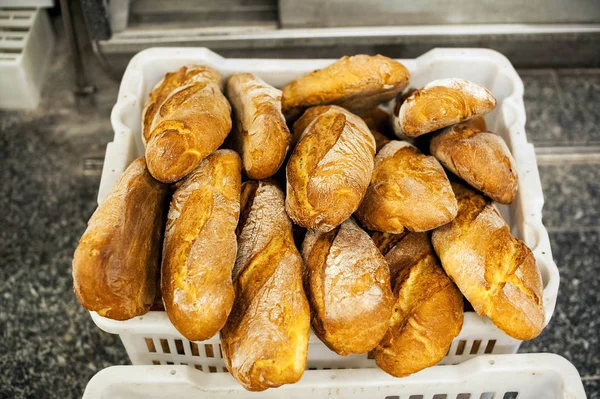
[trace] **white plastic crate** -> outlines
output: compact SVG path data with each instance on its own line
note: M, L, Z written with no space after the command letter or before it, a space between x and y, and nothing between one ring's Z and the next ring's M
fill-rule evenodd
M277 398L298 399L313 398L420 399L586 399L580 376L574 366L561 356L550 354L520 354L500 356L488 355L475 358L456 366L435 366L405 378L393 378L379 369L357 370L329 370L307 371L298 383L258 393L247 392L228 374L206 374L183 366L115 366L102 370L89 381L82 399L187 398Z
M419 88L432 80L450 77L464 78L484 85L494 94L498 101L497 109L485 116L488 128L505 139L515 158L520 181L518 196L513 204L498 206L513 233L531 247L541 272L544 286L543 297L546 322L550 320L555 306L559 281L558 270L552 258L548 235L541 218L544 201L533 146L526 141L522 82L509 61L499 53L485 49L435 49L416 59L400 60L412 72L411 85ZM131 60L123 77L117 102L112 112L111 121L115 133L114 142L108 143L98 198L100 203L130 162L144 153L141 138L141 111L151 89L168 72L189 64L206 64L218 70L224 77L236 72L253 72L269 83L279 87L304 74L332 63L334 60L226 59L205 48L155 48L140 52ZM218 336L203 342L189 342L174 328L164 312L154 312L122 322L106 319L92 312L93 321L103 330L120 336L133 364L185 364L209 372L226 372L220 349ZM516 353L521 342L502 333L491 321L472 312L467 312L461 333L452 344L441 364L455 364L484 353L501 354ZM312 369L370 368L377 367L368 354L343 357L333 353L312 334L310 342L307 368Z
M54 43L54 36L45 10L33 8L22 8L18 9L0 8L0 108L12 109L31 108L36 108L40 100L45 72L49 63Z

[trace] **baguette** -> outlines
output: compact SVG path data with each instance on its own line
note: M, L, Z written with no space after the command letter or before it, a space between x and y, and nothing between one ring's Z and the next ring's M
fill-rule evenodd
M125 320L147 313L154 302L159 272L158 268L164 223L168 187L154 180L147 170L144 158L141 157L131 163L118 180L112 190L92 216L75 252L73 262L73 284L75 295L86 310L95 311L101 316L117 320Z
M281 91L267 84L261 79L249 73L232 74L227 80L227 95L233 107L236 123L234 138L235 145L241 155L243 170L250 179L265 179L274 175L282 164L286 155L290 141L290 134L281 110Z
M232 376L248 390L259 391L298 381L305 370L310 332L310 310L302 285L302 259L294 243L291 223L284 209L284 193L272 182L247 181L243 184L241 198L241 214L237 232L239 245L234 271L236 299L230 316L221 333L221 344L226 365Z
M442 167L434 157L423 155L413 146L406 142L392 141L379 151L375 159L375 165L370 184L363 200L355 215L362 225L372 230L394 233L399 233L406 229L417 232L430 230L449 222L456 216L457 204L448 179Z
M360 229L352 219L348 219L337 228L324 234L310 229L306 235L302 251L305 264L305 287L312 309L312 324L314 332L329 348L341 355L368 352L376 346L387 330L393 303L388 266L367 233Z
M375 141L368 128L360 118L337 106L329 106L326 112L322 113L306 127L288 162L286 170L287 184L286 209L291 219L297 224L306 228L322 231L329 231L343 222L358 208L368 186L373 168L373 158L375 150Z
M165 78L152 91L143 111L143 140L146 147L146 157L149 171L157 180L168 183L178 181L194 170L204 158L217 149L223 142L231 129L231 107L221 91L221 78L218 72L207 66L190 66L181 68L176 72L166 74Z
M462 295L445 273L438 263L426 233L410 233L404 236L386 253L385 258L389 266L396 274L394 293L396 300L388 331L373 352L377 365L389 374L398 377L404 377L436 364L446 355L454 339L461 330L464 316Z
M305 109L317 105L335 104L354 112L362 112L392 99L408 85L410 77L409 71L400 63L387 57L381 56L356 55L351 57L345 56L332 64L322 69L314 71L292 82L284 87L282 104L285 116L293 118Z
M465 80L455 79L446 79L436 80L428 84L423 88L416 91L403 101L396 114L395 125L395 130L409 137L415 137L488 113L496 107L496 100L488 90L481 86Z
M434 137L430 144L430 152L447 168L470 185L496 201L505 204L513 203L517 193L518 185L515 162L505 142L498 135L480 130L478 126L472 124L464 123L446 128Z
M232 150L219 150L204 159L196 170L179 183L173 195L169 211L163 251L161 288L166 311L170 320L178 331L190 341L201 341L213 337L224 325L233 305L234 293L231 274L237 252L235 231L239 214L239 202L241 178L241 162L239 156Z
M433 245L447 274L456 284L478 314L489 317L496 326L515 339L526 340L534 338L540 334L545 324L542 297L542 279L531 250L520 240L511 235L509 227L504 221L489 199L457 183L453 183L453 188L459 203L459 213L454 221L435 230L432 235Z

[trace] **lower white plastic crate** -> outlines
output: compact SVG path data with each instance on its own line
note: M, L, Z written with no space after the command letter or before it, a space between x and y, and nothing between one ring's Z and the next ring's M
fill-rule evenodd
M0 108L12 109L35 108L39 103L46 70L49 64L54 43L54 35L47 15L44 9L22 7L17 9L4 8L0 6Z
M519 191L515 201L511 206L501 205L497 206L514 234L532 249L542 276L544 289L543 294L546 323L553 316L559 281L558 271L552 257L548 235L541 218L544 201L533 146L527 142L525 131L525 111L523 101L523 84L515 70L504 56L494 51L485 49L435 49L415 59L400 60L411 72L411 86L420 87L435 79L454 77L466 79L482 84L492 92L498 101L498 107L485 118L489 129L503 137L514 156L519 177ZM329 64L335 60L225 59L205 48L155 48L142 51L131 60L124 74L117 101L110 117L115 134L114 141L108 144L98 197L100 203L130 162L144 153L141 138L141 111L150 91L166 72L173 71L184 65L203 64L213 67L225 77L234 72L253 72L269 83L279 87L304 74ZM189 342L174 328L164 312L150 312L143 316L120 322L107 319L92 313L93 321L103 330L120 336L133 365L170 364L182 364L193 366L206 372L226 372L220 349L218 336L203 342ZM504 334L488 319L467 311L461 333L453 342L442 364L455 364L484 353L499 354L516 353L521 342ZM374 360L367 354L342 357L331 351L312 334L310 342L307 368L311 369L376 368Z
M586 399L580 376L574 366L561 356L550 354L519 354L502 356L485 355L454 366L436 366L405 378L394 378L377 369L361 370L329 370L307 371L298 383L258 393L247 392L228 374L205 374L183 366L115 366L102 370L89 381L82 399L187 398L224 398L228 399L255 398L317 399L324 398L407 399Z

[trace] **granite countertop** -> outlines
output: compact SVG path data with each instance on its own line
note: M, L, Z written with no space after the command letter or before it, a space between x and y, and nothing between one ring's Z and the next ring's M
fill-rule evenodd
M96 204L99 173L93 160L101 160L106 145L113 137L108 115L116 98L118 84L108 79L88 53L86 65L99 90L92 99L76 99L70 91L71 82L63 71L69 67L66 57L55 56L41 106L36 111L0 112L0 175L3 183L0 189L0 298L0 328L2 335L0 342L0 397L80 397L88 381L97 372L107 366L130 363L118 337L99 330L78 303L72 291L71 262L73 251ZM527 129L529 138L539 150L540 171L545 195L544 221L549 230L554 258L561 272L561 288L554 317L541 336L522 345L521 352L555 352L569 359L579 370L590 398L600 398L600 352L599 348L600 310L600 69L587 70L519 70L525 84L525 100L528 118ZM586 155L573 155L570 149L577 145ZM60 41L55 54L65 54L64 41Z

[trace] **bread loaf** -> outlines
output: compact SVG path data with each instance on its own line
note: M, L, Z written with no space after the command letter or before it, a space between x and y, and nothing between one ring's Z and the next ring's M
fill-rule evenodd
M310 301L312 310L312 326L317 336L331 349L341 355L367 352L376 346L387 330L393 302L388 267L383 258L366 232L360 229L352 219L348 219L337 228L324 234L310 229L306 235L302 251L305 264L305 289Z
M362 203L355 214L362 225L372 230L394 233L400 233L406 228L411 231L427 231L449 222L456 216L457 204L448 179L442 167L434 157L424 155L413 146L408 143L399 141L392 141L382 148L375 158L375 166L370 183Z
M368 186L373 168L373 157L375 150L375 142L365 123L357 116L337 106L330 106L328 110L317 117L306 127L288 162L286 170L287 184L286 209L290 217L295 223L307 228L329 231L347 219L358 207Z
M488 113L496 107L496 100L488 90L481 86L465 80L455 79L446 79L436 80L428 84L423 88L412 93L401 105L396 116L396 130L410 137L415 137Z
M317 105L335 104L354 112L359 112L367 110L392 99L408 85L410 77L409 71L400 63L387 57L381 56L356 55L351 57L344 57L322 69L314 71L288 84L283 90L283 109L285 116L294 117L302 112L306 108Z
M518 184L515 162L506 144L501 137L492 133L482 131L475 124L463 123L446 128L434 136L430 144L430 151L444 166L472 186L499 203L509 204L513 202L517 194Z
M397 275L394 291L395 303L388 331L373 352L377 365L392 376L401 377L409 375L436 364L446 355L454 338L458 335L462 327L464 315L462 295L445 273L437 261L426 233L409 233L401 238L399 242L388 251L385 258L391 268Z
M149 171L157 180L169 183L177 181L184 177L197 167L202 160L221 145L231 129L231 108L221 91L221 77L215 70L206 66L181 67L177 72L167 74L163 80L152 91L143 111L143 139L146 146L146 157Z
M235 145L241 155L243 169L250 179L266 179L275 174L283 162L286 155L290 140L290 134L281 110L281 91L269 85L255 75L248 73L238 73L230 76L227 80L227 96L231 102L234 112L236 124L234 139Z
M96 312L102 316L117 320L125 320L147 313L154 301L158 277L158 269L168 187L154 180L147 170L143 156L132 162L118 180L112 190L92 216L75 252L73 262L73 285L75 294L84 308Z
M233 305L234 293L231 274L237 252L235 231L238 219L241 178L241 162L239 156L232 150L219 150L205 158L193 172L179 183L173 195L169 211L164 244L162 264L162 282L161 289L166 310L170 320L178 331L190 341L199 341L208 339L215 335L224 325Z
M447 274L456 284L478 314L489 317L496 326L515 339L524 340L531 339L539 335L545 325L542 298L542 279L531 250L520 240L511 235L509 227L504 221L489 199L457 183L452 183L459 205L459 211L455 220L435 230L432 235L432 241L435 249Z
M302 285L302 259L294 244L292 233L292 225L284 209L284 192L271 182L248 181L242 186L240 223L237 230L239 246L234 272L236 298L232 312L221 334L221 343L224 357L228 370L246 389L259 392L268 388L296 382L300 379L305 369L310 331L310 310Z

